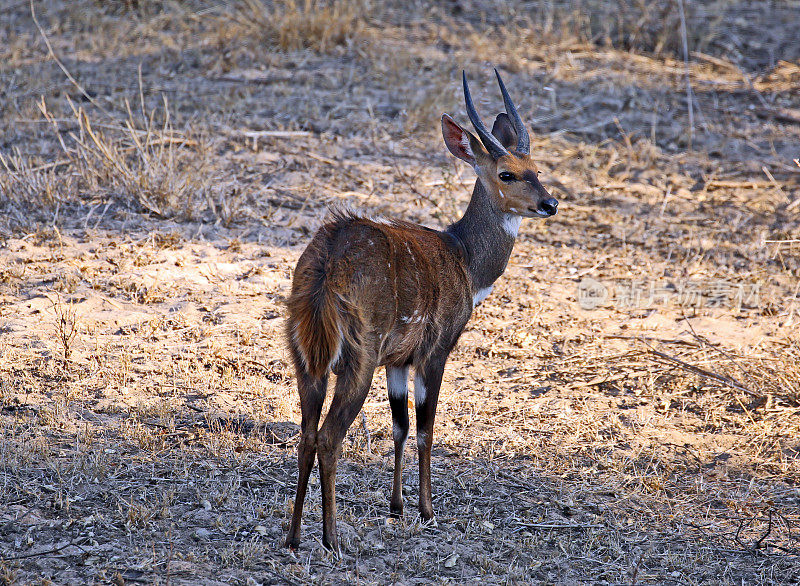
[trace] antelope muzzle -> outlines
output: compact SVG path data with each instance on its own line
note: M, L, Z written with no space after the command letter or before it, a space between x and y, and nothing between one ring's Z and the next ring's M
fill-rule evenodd
M551 217L557 213L558 204L558 200L553 197L548 197L540 202L538 206L537 212L543 217Z

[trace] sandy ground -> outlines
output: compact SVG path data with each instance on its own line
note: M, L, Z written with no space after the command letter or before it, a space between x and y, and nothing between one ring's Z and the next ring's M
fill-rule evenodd
M752 47L753 5L721 2L719 21L697 6L689 13L694 129L689 125L684 66L669 34L643 25L637 42L586 38L567 10L530 8L528 22L467 2L433 10L373 4L325 15L347 33L303 29L288 9L265 25L248 2L229 6L36 3L39 32L25 3L2 8L2 129L0 287L0 575L5 583L305 584L310 583L788 584L800 582L800 425L799 244L800 68L783 25L792 3L778 3L761 52ZM448 365L437 417L433 470L435 524L422 524L416 514L416 457L410 440L406 455L406 517L387 518L393 447L383 372L377 376L363 414L348 434L337 484L344 558L338 561L321 547L319 482L312 476L301 550L294 554L281 548L293 502L300 409L281 329L294 263L332 205L444 227L465 208L474 178L447 154L436 127L443 110L465 123L457 77L466 67L486 119L501 104L485 55L493 54L532 129L543 181L561 201L556 218L524 221L508 271L475 313ZM613 3L585 3L587 14L602 15ZM49 56L42 32L75 84Z

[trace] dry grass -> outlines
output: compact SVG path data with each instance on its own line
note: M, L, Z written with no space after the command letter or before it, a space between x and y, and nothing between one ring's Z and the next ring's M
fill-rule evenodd
M290 0L283 2L265 4L264 0L244 0L231 14L231 19L242 27L258 41L263 42L282 50L294 50L307 48L322 52L328 51L334 47L358 41L360 36L365 32L370 11L370 3L366 0L351 1L335 0Z
M194 216L197 205L206 203L210 197L210 184L213 178L205 175L205 154L201 143L176 133L172 127L167 100L163 99L162 109L147 111L142 97L138 120L126 100L127 119L118 123L93 122L85 110L68 101L73 118L60 122L49 112L44 102L39 103L43 121L51 126L65 157L61 162L76 181L68 186L74 191L67 196L74 200L78 194L88 192L106 201L111 197L162 218L177 216L187 219ZM188 147L197 147L199 156L189 158L181 151Z
M751 2L687 3L690 82L696 103L692 147L676 4L589 0L503 7L478 1L451 5L244 2L224 7L184 3L43 3L36 11L51 48L83 92L54 63L25 5L2 8L0 123L0 229L0 579L5 583L451 583L766 584L799 582L800 394L798 169L800 70L785 2L764 11ZM442 110L464 121L457 77L467 68L486 118L500 106L486 61L499 66L534 131L533 151L562 206L549 222L525 222L507 274L476 312L450 362L438 411L433 468L437 525L420 524L416 510L416 458L408 442L406 518L387 520L392 444L384 377L379 373L364 409L372 452L360 423L348 434L338 479L344 560L337 561L321 548L319 483L312 477L302 549L294 556L280 547L292 506L299 407L281 334L283 305L295 261L332 204L438 225L455 219L467 202L473 176L445 154L437 127ZM577 290L585 277L607 284L617 299L592 310L580 309ZM650 284L667 296L647 301ZM640 283L645 299L625 295Z
M128 201L135 202L143 209L163 218L177 214L189 217L191 207L204 197L209 179L204 176L202 162L196 167L181 169L178 151L189 143L198 144L175 134L171 128L168 105L165 98L161 114L162 122L156 127L156 110L148 113L142 108L140 129L127 102L128 117L123 126L106 126L106 133L94 126L85 111L70 104L77 126L76 132L69 132L74 145L63 149L81 180L80 187L94 193L114 193ZM58 125L43 107L43 115L53 123L55 132L59 132Z
M57 160L44 163L16 152L7 156L0 154L0 160L5 172L0 178L0 196L9 216L6 223L17 228L32 229L31 219L41 221L43 214L57 217L60 205L91 204L108 206L115 203L165 219L175 217L182 220L194 220L210 216L226 225L235 220L239 212L240 187L233 181L216 176L210 169L207 138L198 132L193 138L173 129L167 98L162 96L162 106L148 111L140 91L140 110L135 114L128 102L123 102L127 117L121 120L102 121L107 113L90 114L71 100L66 100L72 117L58 118L52 114L43 100L37 104L42 119L35 120L51 129L55 143L60 149Z

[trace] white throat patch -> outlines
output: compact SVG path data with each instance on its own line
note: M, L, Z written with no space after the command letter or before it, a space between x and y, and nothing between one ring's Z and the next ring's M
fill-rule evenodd
M473 299L473 308L479 304L491 293L493 289L493 285L489 286L479 290L474 294Z
M510 214L505 214L504 216L502 225L504 230L507 234L513 238L516 238L521 224L522 217L518 215Z

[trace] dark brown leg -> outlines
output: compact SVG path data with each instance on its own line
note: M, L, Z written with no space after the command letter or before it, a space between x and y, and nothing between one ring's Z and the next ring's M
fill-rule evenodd
M320 429L317 439L317 446L322 488L323 520L323 545L341 557L336 528L335 478L338 459L341 454L341 445L347 431L360 411L370 387L375 367L374 362L367 364L357 358L351 360L343 356L344 364L342 372L337 378L334 396L328 413Z
M298 448L298 480L291 523L285 546L295 549L299 546L300 540L302 512L307 491L308 480L312 469L317 448L317 434L320 416L327 388L327 375L322 379L312 379L300 366L298 374L298 386L301 403L302 418L301 427L301 436Z
M419 459L419 509L422 519L427 521L434 517L432 501L431 476L431 452L435 415L446 357L444 359L431 361L415 373L415 390L417 426L417 440Z
M393 422L393 436L395 452L395 458L392 494L390 504L390 516L398 517L402 515L403 511L402 482L402 466L403 454L409 430L408 405L408 391L407 387L408 373L408 367L387 367L386 371L388 392Z

